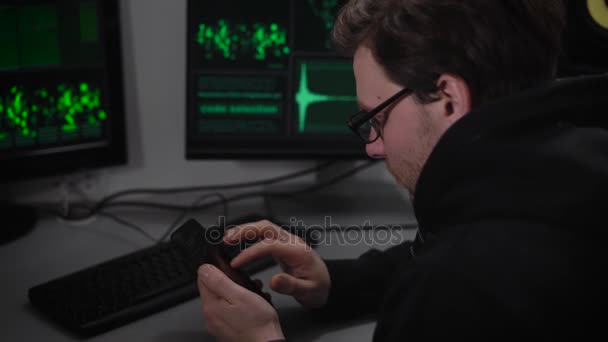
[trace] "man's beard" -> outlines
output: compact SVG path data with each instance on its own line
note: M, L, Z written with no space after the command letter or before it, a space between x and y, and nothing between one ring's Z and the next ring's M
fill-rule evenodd
M414 195L417 181L422 165L419 163L414 163L403 160L394 161L387 157L386 162L387 168L398 184L403 187L409 191L411 195Z
M395 156L386 155L386 159L387 168L393 176L398 184L402 186L408 190L412 196L414 196L417 183L421 172L438 138L434 138L431 123L429 119L429 115L426 111L422 111L419 123L421 123L416 132L418 148L415 154L414 150L406 150L401 152L402 154Z

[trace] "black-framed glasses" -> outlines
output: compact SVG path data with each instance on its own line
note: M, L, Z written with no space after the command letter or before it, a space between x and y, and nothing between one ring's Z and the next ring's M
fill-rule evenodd
M410 95L414 91L409 88L404 88L374 108L369 111L360 111L351 116L347 123L351 130L361 138L367 144L375 142L382 134L383 123L380 122L374 117L387 107L397 100Z

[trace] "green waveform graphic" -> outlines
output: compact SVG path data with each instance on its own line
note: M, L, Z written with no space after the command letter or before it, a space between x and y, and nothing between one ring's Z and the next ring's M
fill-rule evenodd
M313 92L309 89L308 80L307 63L301 63L300 80L298 90L295 97L298 108L298 131L303 133L306 129L306 126L308 107L316 103L332 101L342 101L349 102L357 100L356 96L342 96L322 94Z
M195 39L197 44L203 48L204 52L203 57L207 60L221 59L233 61L243 58L259 60L266 60L271 57L279 58L289 55L290 49L287 43L287 29L279 26L277 23L254 23L249 25L243 24L231 24L228 20L219 19L216 25L211 25L204 23L199 24Z
M8 94L0 98L0 130L5 137L9 131L24 137L37 137L41 132L54 131L54 127L59 127L62 132L76 132L80 125L99 127L102 121L107 120L107 112L101 107L100 96L100 89L91 87L88 83L83 82L77 85L59 84L55 89L40 88L32 90L26 90L24 86L16 85L12 86Z

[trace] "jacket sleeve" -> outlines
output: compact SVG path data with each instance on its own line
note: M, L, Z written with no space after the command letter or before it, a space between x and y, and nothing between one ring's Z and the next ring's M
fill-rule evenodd
M343 259L325 261L329 271L331 282L330 292L327 304L317 311L324 316L330 316L343 319L352 318L363 315L376 313L381 304L386 287L397 266L407 263L411 258L410 251L411 241L406 241L383 251L373 249L365 253L358 258L349 260Z

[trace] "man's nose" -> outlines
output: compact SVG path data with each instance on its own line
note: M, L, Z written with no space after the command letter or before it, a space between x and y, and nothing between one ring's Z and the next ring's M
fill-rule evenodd
M366 145L366 153L367 153L369 157L376 159L385 159L384 144L382 137L378 137L375 141Z

